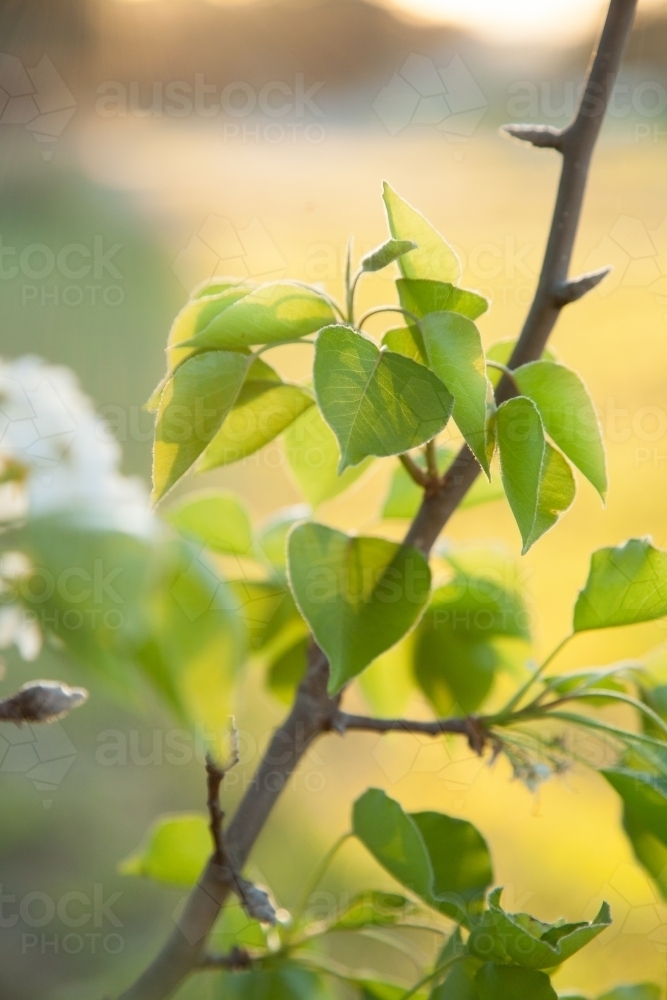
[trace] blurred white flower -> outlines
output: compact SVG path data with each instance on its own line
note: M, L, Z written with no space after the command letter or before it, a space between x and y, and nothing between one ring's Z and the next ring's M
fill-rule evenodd
M95 413L91 400L83 394L74 374L66 367L50 365L35 356L25 356L13 361L0 361L0 522L23 517L68 514L84 527L116 530L144 537L153 535L158 524L149 509L147 491L139 479L126 477L119 472L121 450L105 421Z
M43 640L42 633L33 615L29 614L20 604L11 604L0 609L0 649L5 649L15 643L23 660L30 662L35 660L41 651Z

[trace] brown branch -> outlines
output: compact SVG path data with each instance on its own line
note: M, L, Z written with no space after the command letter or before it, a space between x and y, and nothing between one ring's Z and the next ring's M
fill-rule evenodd
M591 157L616 79L623 51L631 30L637 0L611 0L605 23L578 110L572 123L558 135L558 148L562 156L562 171L542 268L534 298L518 341L509 362L511 368L539 359L563 306L578 296L570 297L563 291L569 287L568 272L582 206ZM428 553L441 531L477 477L480 467L466 445L460 452L448 471L438 492L425 495L422 505L406 537L406 542ZM537 145L553 145L546 137L555 138L552 132L535 126L520 127L510 126L510 134L534 141L540 135ZM499 403L513 395L511 383L505 376L496 388L496 398Z
M449 718L430 721L376 718L351 714L340 711L337 715L335 729L342 734L348 731L363 731L380 733L395 732L416 733L436 737L447 733L467 736L470 747L481 756L489 736L482 720L474 716L462 718Z
M534 126L510 129L511 134L525 138L537 145L557 146L563 158L562 172L543 264L534 299L509 363L510 368L539 359L565 301L571 301L563 291L568 288L568 271L581 210L590 161L619 68L621 58L632 24L637 0L611 0L605 23L577 114L569 127L558 133ZM279 795L306 750L318 736L337 727L338 702L327 695L328 664L324 655L313 645L309 667L286 722L277 729L256 774L235 815L227 833L227 849L237 870L241 870ZM206 941L230 888L217 877L217 865L211 861L190 896L176 928L156 959L119 1000L163 1000L173 994L184 978L202 965ZM463 448L447 471L438 490L427 490L421 507L404 540L428 555L440 532L481 470L468 447ZM504 375L495 391L498 403L514 394L509 379Z
M206 955L202 960L200 968L206 970L218 970L223 969L229 971L240 971L249 969L252 964L252 958L245 948L234 946L228 954L214 955Z

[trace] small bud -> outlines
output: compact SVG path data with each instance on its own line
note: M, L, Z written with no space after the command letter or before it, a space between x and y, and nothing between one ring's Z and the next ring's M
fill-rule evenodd
M267 892L241 876L236 875L236 881L239 898L247 915L260 922L275 925L277 919L274 907Z
M29 682L22 686L17 693L8 698L0 700L0 720L12 721L18 724L25 722L52 722L66 715L73 709L83 704L88 699L88 692L82 688L72 688L65 684L57 681L38 680Z

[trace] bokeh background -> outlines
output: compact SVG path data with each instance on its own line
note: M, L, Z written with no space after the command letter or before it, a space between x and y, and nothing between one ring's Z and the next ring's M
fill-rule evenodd
M557 180L558 156L501 138L497 127L505 121L567 122L605 6L596 2L464 3L453 0L296 0L218 3L201 0L5 0L0 11L0 301L4 357L33 353L72 367L123 445L125 471L149 479L152 418L140 408L163 371L165 339L171 320L194 284L215 273L321 282L340 295L345 245L353 232L359 254L386 238L380 192L383 178L425 213L458 250L464 263L464 283L491 296L494 305L479 323L486 343L516 335L537 277ZM562 316L552 342L558 357L584 374L599 409L609 458L611 489L605 510L586 483L565 522L519 561L518 534L504 501L455 515L449 537L481 544L498 538L512 554L536 617L537 652L547 652L564 633L593 548L647 533L667 545L667 67L667 6L640 1L638 19L592 171L572 273L611 262L612 277ZM86 708L62 722L62 779L48 792L22 770L0 766L1 801L0 996L5 1000L76 1000L115 992L142 967L169 929L182 893L120 876L115 868L161 811L203 808L205 781L191 741L156 704L137 715L109 698L93 679L45 653L29 673L88 683L94 695ZM546 918L590 919L603 897L613 905L614 927L568 963L554 982L595 994L622 980L667 980L667 909L635 863L619 826L619 803L601 779L575 770L530 794L500 761L493 769L455 742L357 735L323 740L309 756L257 847L254 870L289 908L305 874L349 821L349 804L368 784L380 784L408 808L435 808L473 820L490 841L506 904ZM240 492L256 520L301 499L277 443L237 466L184 482L176 496L203 485L223 485ZM283 709L266 694L256 671L245 680L238 707L244 759L226 794L231 809ZM579 638L562 656L563 668L605 663L650 650L667 639L662 624ZM374 531L392 465L387 459L317 515L332 525ZM360 875L379 887L388 880L358 849L349 845L323 885L333 895L351 889ZM368 941L362 952L347 945L350 960L415 978L414 956L392 954L382 942ZM80 951L56 907L72 891L68 913L92 913ZM361 305L393 297L390 277L375 276L361 288ZM305 352L293 349L274 359L285 375L307 377ZM9 653L4 687L13 691L29 668ZM208 998L214 986L198 980L178 996ZM5 749L20 738L4 726L0 738ZM35 892L55 901L55 916L46 909ZM126 748L109 763L108 746Z

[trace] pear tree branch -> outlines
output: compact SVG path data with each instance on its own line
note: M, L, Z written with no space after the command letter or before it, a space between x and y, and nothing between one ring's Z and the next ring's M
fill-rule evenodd
M510 370L540 357L562 308L592 289L607 271L570 279L568 275L591 159L634 19L636 0L610 0L606 19L576 115L570 125L560 131L546 126L507 125L505 131L515 138L558 151L562 157L561 175L541 272L534 298L509 363ZM288 717L275 733L253 779L226 832L226 850L236 871L241 870L290 776L317 737L333 730L370 729L377 732L396 730L424 732L423 725L442 731L459 731L470 739L470 720L444 720L433 724L409 723L405 720L372 720L340 713L338 701L327 694L328 664L325 656L313 643L308 668ZM206 942L230 890L229 879L223 879L214 855L191 893L177 924L158 956L118 1000L164 1000L173 995L184 979L205 964ZM438 488L425 491L422 505L404 540L427 554L481 469L469 449L464 447L448 470ZM505 374L496 388L496 399L499 404L516 392ZM448 730L440 728L447 721Z

